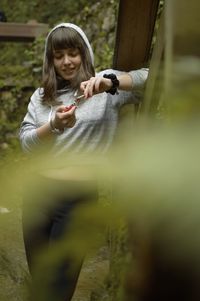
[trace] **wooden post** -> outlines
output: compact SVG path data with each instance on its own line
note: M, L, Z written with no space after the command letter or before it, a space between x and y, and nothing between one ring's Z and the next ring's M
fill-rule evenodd
M158 86L162 84L162 79L161 81L163 70L163 64L162 59L164 52L165 33L164 20L164 13L163 13L160 20L159 29L157 34L156 43L155 43L149 69L149 74L146 86L145 92L144 99L140 107L140 113L142 113L146 116L153 113L154 115L156 112L159 101L161 92L158 87Z
M117 30L116 39L116 43L114 57L113 67L119 70L127 71L143 67L149 59L151 44L157 12L159 0L120 0Z

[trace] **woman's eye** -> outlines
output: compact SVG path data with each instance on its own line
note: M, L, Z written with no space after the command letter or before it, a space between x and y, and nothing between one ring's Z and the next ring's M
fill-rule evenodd
M62 57L62 54L54 54L54 58L59 59L63 58Z
M74 53L69 53L68 55L72 57L76 56L76 54Z
M66 54L67 55L70 57L77 57L75 56L79 55L79 50L77 49L69 49ZM54 58L58 60L61 60L65 55L65 53L59 52L55 52L54 54Z
M69 51L68 54L69 55L73 57L77 56L79 53L79 51L77 50L71 50L73 51Z

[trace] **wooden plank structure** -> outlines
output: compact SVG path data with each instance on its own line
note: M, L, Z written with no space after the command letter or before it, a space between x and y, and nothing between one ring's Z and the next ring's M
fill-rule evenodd
M114 60L113 67L119 70L127 71L143 67L147 63L149 59L152 39L157 12L159 3L159 0L120 0L116 38L116 43L114 55Z
M12 42L33 42L35 38L48 32L48 24L38 23L35 21L30 22L26 23L18 23L0 22L0 42Z

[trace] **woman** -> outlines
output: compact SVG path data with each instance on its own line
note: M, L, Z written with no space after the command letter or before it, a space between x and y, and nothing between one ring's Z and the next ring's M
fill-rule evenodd
M28 111L22 123L20 131L20 138L24 151L31 152L41 146L49 144L52 155L56 157L70 153L77 154L90 154L94 152L105 154L112 144L117 127L119 110L122 105L131 102L138 102L137 91L143 88L148 73L147 68L126 73L113 70L106 70L95 75L93 51L85 34L77 25L69 23L62 23L53 28L47 36L45 47L43 71L43 79L41 87L36 90L32 96L28 107ZM83 187L74 192L61 189L62 193L50 193L52 198L56 200L56 206L51 206L42 200L49 197L40 195L41 200L36 203L45 203L45 207L34 208L35 216L39 215L43 218L28 226L30 210L24 201L23 223L25 248L30 270L32 272L33 260L42 248L48 247L49 250L52 244L50 242L59 241L67 228L73 211L80 204L97 198L97 190L94 185L86 185L94 180L93 175L89 173L87 168L77 168L77 166L66 167L68 168L44 172L40 179L40 183L47 185L52 189L53 184L68 187L67 183L75 183L75 187ZM53 281L54 285L48 285L51 292L51 300L71 300L77 282L82 260L77 264L73 274L68 275L65 273L72 261L67 260L58 268ZM93 187L87 189L84 187Z

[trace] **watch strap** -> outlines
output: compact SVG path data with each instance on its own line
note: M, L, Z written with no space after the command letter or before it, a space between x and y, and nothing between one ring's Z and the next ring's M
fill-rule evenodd
M112 84L112 86L108 91L107 89L106 93L109 93L113 95L118 94L118 90L117 89L119 86L119 80L118 80L116 75L113 73L109 74L104 74L103 77L111 80Z

